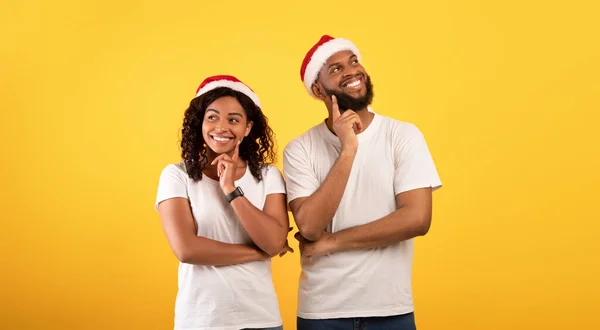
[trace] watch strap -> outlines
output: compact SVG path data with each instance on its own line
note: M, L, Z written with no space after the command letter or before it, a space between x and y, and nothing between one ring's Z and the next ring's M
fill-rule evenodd
M236 198L244 195L244 194L241 188L238 185L234 191L226 195L225 194L225 198L229 204L232 200Z

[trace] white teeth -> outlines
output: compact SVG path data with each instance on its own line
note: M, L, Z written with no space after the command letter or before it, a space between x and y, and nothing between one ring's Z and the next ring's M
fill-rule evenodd
M220 142L225 142L231 140L231 138L225 138L213 136L213 139Z
M357 81L350 83L345 86L349 87L355 87L359 85L360 84L360 80L357 80Z

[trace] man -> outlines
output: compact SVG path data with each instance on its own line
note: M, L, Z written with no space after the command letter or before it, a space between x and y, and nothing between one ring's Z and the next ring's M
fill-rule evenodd
M361 56L357 48L351 41L324 35L307 53L301 67L301 77L309 94L324 103L328 110L328 118L293 140L284 148L284 174L287 183L288 203L299 230L295 237L300 241L302 257L302 274L299 286L297 330L337 329L416 329L411 284L413 249L413 238L427 234L431 223L432 203L432 192L442 185L424 137L415 125L379 115L370 107L373 96L371 80L361 63Z

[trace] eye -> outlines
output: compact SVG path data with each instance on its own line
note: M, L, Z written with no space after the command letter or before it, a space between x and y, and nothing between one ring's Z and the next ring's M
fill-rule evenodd
M217 118L218 117L214 115L210 115L206 118L211 121L213 120L216 120Z
M351 63L354 64L358 64L359 63L358 59L354 59Z
M236 118L230 118L230 122L235 123L239 123L239 120Z
M332 74L338 72L340 68L338 67L334 67L330 72L330 74Z

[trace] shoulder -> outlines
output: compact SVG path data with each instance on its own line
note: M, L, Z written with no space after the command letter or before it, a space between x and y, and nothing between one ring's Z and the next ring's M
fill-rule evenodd
M262 167L261 172L262 170L262 178L261 182L257 182L257 185L263 186L266 190L267 194L272 193L285 193L285 185L282 173L278 168L272 165L267 165Z
M178 179L183 181L187 181L188 177L188 174L186 170L185 164L183 162L179 162L177 163L173 163L169 164L164 167L163 168L161 172L161 178L169 178Z
M283 180L283 177L280 171L276 166L269 164L265 164L260 166L260 173L262 178L260 180L251 175L253 180L251 180L254 184L258 186L269 185L273 184L275 182Z
M382 125L382 131L387 133L387 135L395 141L393 142L398 142L402 143L415 138L422 138L423 134L416 124L413 123L399 120L386 116L379 115L381 119Z
M281 173L279 169L275 166L270 164L263 166L261 170L262 172L263 177L269 178L272 177L281 177Z
M388 116L378 115L381 119L382 125L386 128L397 134L405 135L420 134L420 130L416 124L409 122L396 119Z
M321 123L314 126L302 134L294 138L285 146L284 150L284 154L295 153L299 151L304 151L308 150L314 146L315 142L322 141L322 126L325 125L323 121Z
M184 163L182 162L177 162L179 163L174 163L168 164L163 168L162 172L165 173L175 173L187 175L187 171Z

